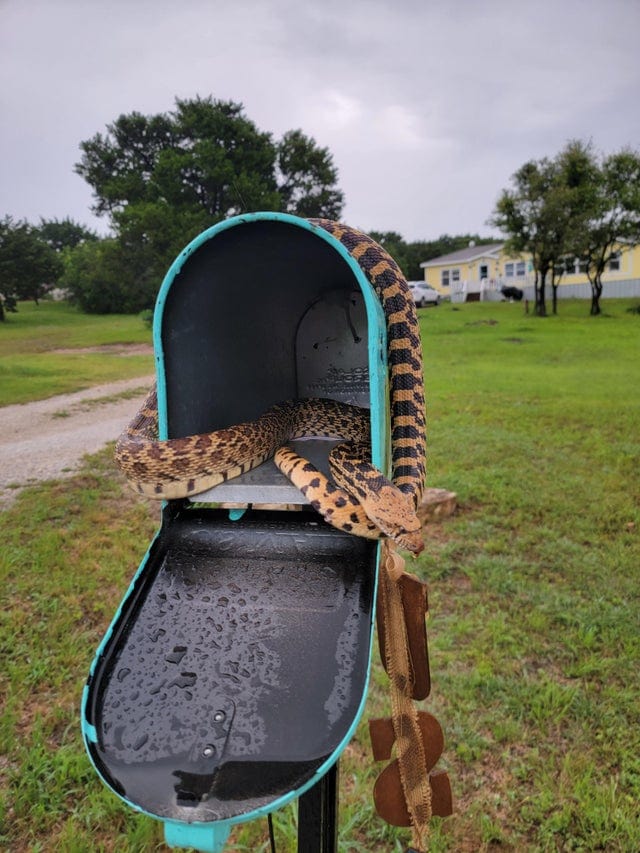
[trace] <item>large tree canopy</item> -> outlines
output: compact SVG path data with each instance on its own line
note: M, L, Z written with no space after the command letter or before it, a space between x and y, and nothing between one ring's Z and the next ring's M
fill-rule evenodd
M142 203L163 204L176 208L198 209L211 223L244 210L278 205L275 171L276 150L269 134L261 133L243 113L241 105L204 99L187 101L176 100L176 111L168 115L146 116L136 113L121 116L108 127L106 136L99 134L80 145L84 155L75 168L93 188L96 200L94 211L97 215L110 214L118 223L118 214L128 207Z
M280 210L305 216L340 217L344 196L337 186L337 173L330 152L298 130L288 131L279 142L260 130L245 114L241 104L209 98L177 99L174 112L147 117L137 112L121 116L107 127L107 131L81 143L82 157L75 170L93 187L95 214L108 217L116 239L114 253L120 249L133 263L131 274L127 274L128 265L120 262L122 303L130 304L126 289L138 292L137 308L150 307L167 267L187 242L207 227L230 216L254 210ZM140 270L148 286L140 292ZM103 298L91 301L104 306ZM118 303L110 310L122 310Z

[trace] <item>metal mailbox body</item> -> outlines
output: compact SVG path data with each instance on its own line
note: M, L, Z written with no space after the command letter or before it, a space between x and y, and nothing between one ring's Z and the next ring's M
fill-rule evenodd
M249 473L187 501L171 501L163 506L162 524L95 656L83 698L82 721L86 747L100 777L131 807L164 820L167 841L204 850L219 850L231 825L277 809L312 786L333 765L352 736L363 709L368 683L379 549L377 542L354 537L327 526L269 461ZM255 418L275 402L292 398L326 396L371 408L372 462L388 470L388 397L385 323L382 309L364 273L342 245L323 229L288 214L256 213L228 220L199 235L175 260L160 289L154 319L160 439L207 432ZM299 450L326 469L327 441L302 442ZM214 506L222 500L251 507L235 513ZM276 511L251 508L266 503L300 508Z

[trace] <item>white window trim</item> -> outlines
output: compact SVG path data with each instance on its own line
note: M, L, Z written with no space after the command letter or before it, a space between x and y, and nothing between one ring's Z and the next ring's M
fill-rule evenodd
M449 287L453 284L457 284L461 281L460 274L460 268L458 267L442 269L440 279L442 287Z
M510 278L518 280L526 279L526 261L512 261L510 262L505 262L504 269L504 274L505 278Z

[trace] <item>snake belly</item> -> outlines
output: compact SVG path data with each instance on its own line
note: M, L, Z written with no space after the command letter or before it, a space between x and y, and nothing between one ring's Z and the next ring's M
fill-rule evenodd
M157 499L188 498L248 471L272 457L278 468L299 488L314 509L331 525L358 536L375 539L387 536L416 555L423 549L421 525L415 511L424 489L425 465L425 420L421 344L414 302L399 267L382 247L361 232L327 220L310 220L312 225L325 229L344 245L363 270L382 304L386 321L389 372L392 466L391 481L370 463L369 410L319 397L278 403L254 421L203 434L159 441L157 403L155 386L116 443L116 460L136 492ZM332 480L286 445L292 439L319 436L344 440L328 455Z

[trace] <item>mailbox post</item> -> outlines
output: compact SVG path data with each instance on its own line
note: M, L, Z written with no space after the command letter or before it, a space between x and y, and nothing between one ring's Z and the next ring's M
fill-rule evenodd
M164 821L167 843L207 851L221 851L232 825L264 815L300 797L299 847L307 852L330 853L335 849L337 762L362 715L369 679L379 545L331 528L305 504L304 498L270 462L189 500L168 501L163 507L161 524L96 654L83 696L82 724L88 754L102 780L131 807ZM338 240L307 221L284 214L256 213L228 220L199 235L176 259L162 284L153 318L160 439L207 432L254 419L277 401L305 397L330 397L371 409L372 463L388 470L388 400L385 321L381 307L362 270ZM300 452L325 471L331 442L319 440L301 442Z

